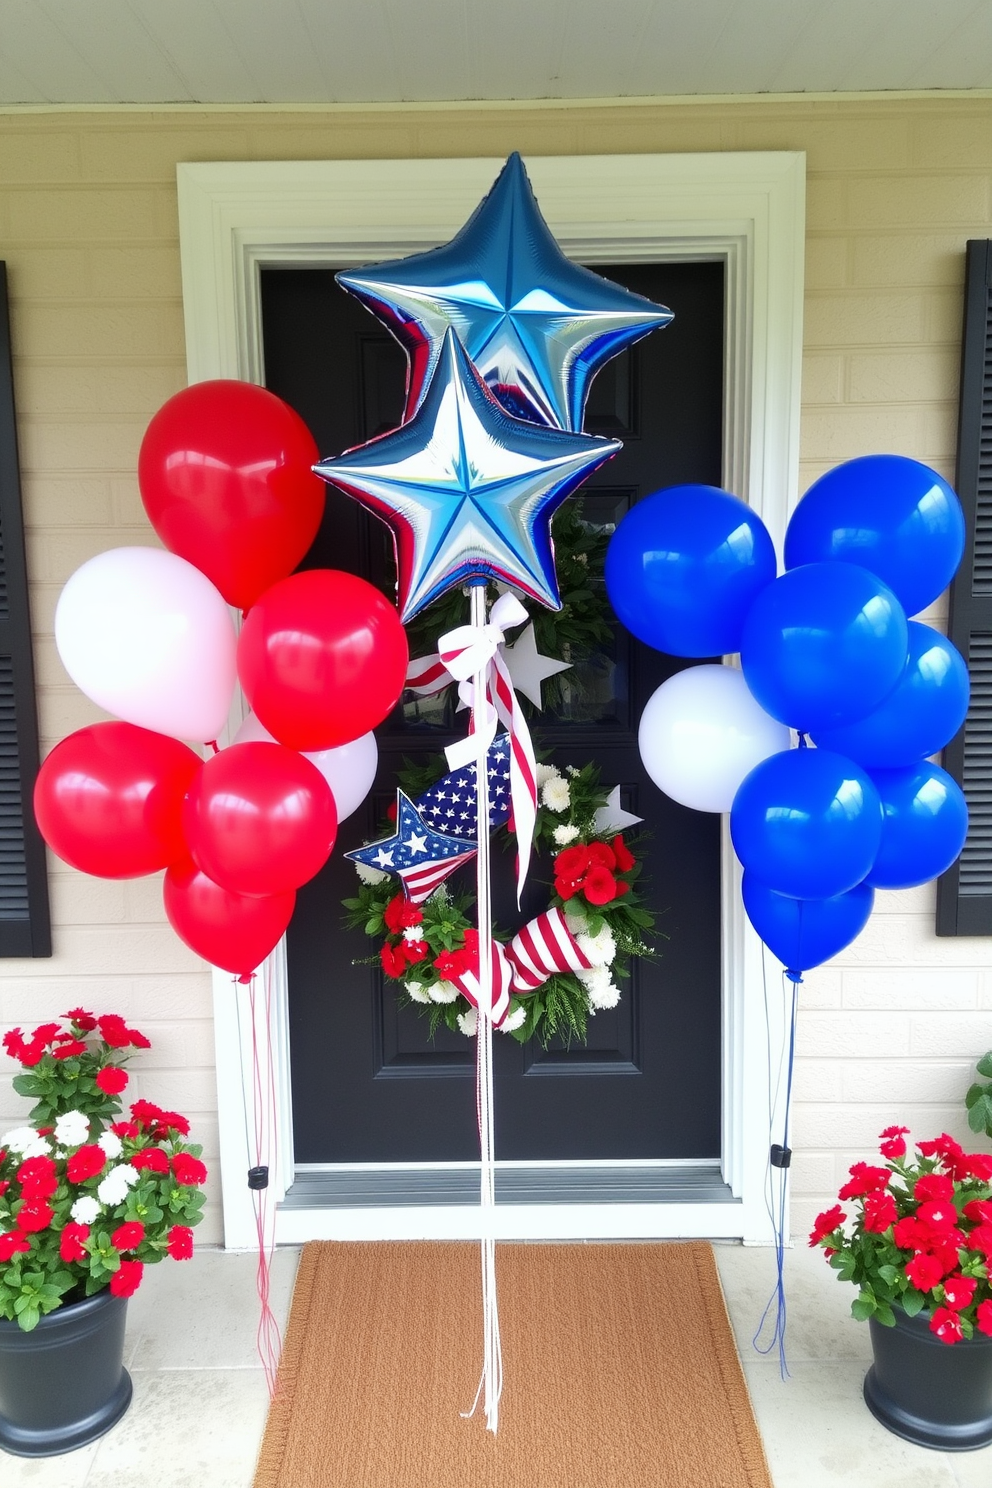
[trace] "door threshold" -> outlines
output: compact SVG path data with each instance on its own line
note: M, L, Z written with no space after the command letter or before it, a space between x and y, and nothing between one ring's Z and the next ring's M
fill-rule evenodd
M498 1205L736 1204L736 1198L713 1163L667 1167L498 1167L496 1173L496 1199ZM380 1169L299 1169L279 1206L280 1211L335 1209L477 1206L479 1202L479 1170L477 1164L458 1168Z

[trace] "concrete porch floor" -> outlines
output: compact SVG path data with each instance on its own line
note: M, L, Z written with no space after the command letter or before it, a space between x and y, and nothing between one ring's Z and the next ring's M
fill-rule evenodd
M134 1382L134 1403L125 1419L97 1444L61 1457L29 1462L0 1452L0 1483L11 1488L250 1488L267 1409L265 1382L255 1351L257 1312L254 1257L203 1248L189 1264L164 1263L148 1271L143 1286L129 1304L127 1364ZM821 1256L800 1244L787 1254L789 1380L780 1380L777 1358L756 1355L749 1342L774 1282L774 1254L770 1251L720 1243L715 1247L723 1286L776 1488L988 1488L992 1480L992 1447L974 1453L944 1454L906 1444L876 1423L862 1402L861 1383L870 1358L868 1331L848 1316L852 1288L839 1284ZM288 1248L277 1253L273 1270L274 1307L282 1324L288 1312L298 1252ZM507 1389L514 1388L510 1359Z

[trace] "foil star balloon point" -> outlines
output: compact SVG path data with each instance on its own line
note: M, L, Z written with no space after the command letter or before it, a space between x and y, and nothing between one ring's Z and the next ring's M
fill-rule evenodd
M561 608L550 534L550 520L558 506L594 470L621 447L619 442L535 425L510 417L486 388L453 331L449 330L421 405L407 424L314 467L318 474L373 511L392 528L396 542L400 614L404 623L446 590L478 578L502 581L552 609Z
M420 405L438 360L447 330L454 329L497 400L514 416L568 430L580 430L590 382L601 366L624 347L673 319L670 311L574 263L563 254L541 214L521 158L517 153L510 156L491 190L461 231L447 245L400 260L338 273L337 280L388 326L409 355L407 417Z

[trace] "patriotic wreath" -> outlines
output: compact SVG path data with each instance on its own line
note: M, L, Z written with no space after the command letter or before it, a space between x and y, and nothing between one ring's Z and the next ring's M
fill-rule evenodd
M609 825L608 793L599 783L599 770L590 763L581 768L538 765L539 805L534 842L552 850L553 883L548 910L524 926L507 944L494 940L494 977L504 985L503 1009L495 1027L523 1043L536 1036L545 1047L554 1036L585 1042L588 1017L617 1005L621 995L618 983L629 976L629 959L655 954L643 937L655 924L637 892L641 866L623 835ZM432 1034L441 1023L470 1037L476 1033L477 1013L472 994L479 967L478 935L468 916L473 897L440 886L418 905L397 889L396 879L367 863L355 862L361 885L356 896L343 900L349 925L374 938L385 936L377 957L386 978L396 984L401 1004L414 1006L429 1019ZM423 790L425 772L408 770L404 783L412 795Z

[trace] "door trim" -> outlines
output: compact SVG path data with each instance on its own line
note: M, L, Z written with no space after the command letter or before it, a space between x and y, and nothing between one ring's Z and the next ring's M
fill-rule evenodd
M718 259L726 264L724 486L750 502L781 547L787 518L797 499L805 220L805 155L799 151L713 154L529 157L526 164L544 215L566 254L588 263ZM177 166L187 366L190 382L219 377L264 381L260 315L260 271L263 266L314 263L342 266L398 256L443 243L461 226L498 175L501 159L200 163ZM785 1000L740 904L740 876L724 819L723 856L722 1172L733 1203L511 1205L494 1211L497 1233L506 1238L729 1235L760 1243L772 1238L765 1197L771 1077L784 1036ZM249 1165L246 1112L251 1109L253 1035L263 1057L271 1050L275 1083L264 1134L275 1198L283 1198L294 1176L285 945L268 959L256 991L254 1029L245 993L222 971L213 976L222 1189L226 1244L239 1249L257 1244L254 1214L244 1175ZM482 1214L468 1206L279 1210L278 1239L476 1237Z

